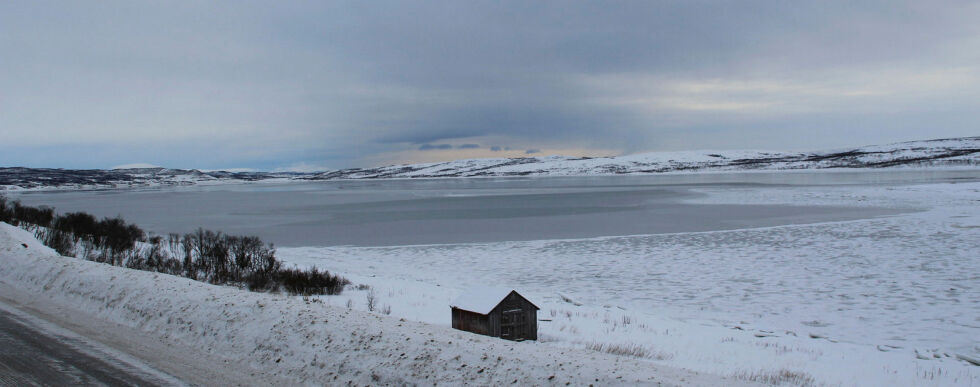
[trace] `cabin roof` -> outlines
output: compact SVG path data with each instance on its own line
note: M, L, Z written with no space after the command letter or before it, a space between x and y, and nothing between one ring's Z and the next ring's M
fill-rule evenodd
M490 313L493 309L511 293L516 291L510 288L488 287L476 287L469 289L455 299L450 305L451 307L485 315ZM520 296L526 300L526 298L517 293ZM531 303L536 309L537 306Z

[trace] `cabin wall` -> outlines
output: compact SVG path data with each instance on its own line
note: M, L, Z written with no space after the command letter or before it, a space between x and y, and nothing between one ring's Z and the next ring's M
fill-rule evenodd
M500 315L499 310L495 309L487 315L488 321L488 335L495 337L500 337Z
M489 315L489 327L494 337L503 337L504 313L511 311L519 310L520 317L514 316L509 317L509 319L520 318L519 323L510 322L511 328L513 332L513 336L504 338L514 339L537 340L537 308L525 299L515 293L510 293Z
M490 334L490 330L488 326L488 316L483 315L455 308L452 308L452 327L456 329L467 331L480 334L488 335Z
M526 334L527 335L526 339L531 340L537 340L537 309L532 306L526 310L527 316L525 320L529 322L528 325L528 330Z

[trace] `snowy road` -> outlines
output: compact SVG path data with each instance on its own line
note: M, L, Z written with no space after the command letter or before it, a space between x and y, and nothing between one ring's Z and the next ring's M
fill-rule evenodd
M134 364L134 359L122 359L119 355L100 349L84 338L66 333L48 330L50 325L30 316L15 312L4 304L0 309L0 386L62 385L153 386L182 384L173 378L142 364Z

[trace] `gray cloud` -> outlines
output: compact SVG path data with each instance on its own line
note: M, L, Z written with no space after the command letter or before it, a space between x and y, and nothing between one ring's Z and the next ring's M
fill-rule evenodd
M529 149L525 151L525 154L534 154L542 152L538 149Z
M111 2L89 3L0 2L0 90L4 90L0 111L0 164L99 167L137 162L186 167L248 167L267 169L301 162L338 167L357 166L388 153L442 149L448 143L509 143L543 149L598 148L626 152L714 147L800 149L975 134L980 108L980 6L973 1L928 2L643 2L619 4L544 2L307 3L229 2L166 4Z
M491 145L490 150L494 152L502 151L502 147L498 146L492 146Z
M440 150L447 150L452 149L452 145L448 144L431 144L425 143L427 144L424 144L418 148L419 151Z
M478 144L463 144L458 146L457 145L457 149L476 149L480 148L480 145Z

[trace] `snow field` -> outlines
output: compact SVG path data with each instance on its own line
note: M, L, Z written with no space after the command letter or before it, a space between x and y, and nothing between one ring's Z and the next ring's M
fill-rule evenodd
M364 310L368 291L395 316L449 327L449 303L471 284L513 287L541 307L539 327L541 342L550 347L590 349L659 364L745 379L819 385L980 385L980 368L960 358L980 358L980 228L980 184L976 183L917 185L729 188L701 191L707 195L689 201L704 203L796 203L904 208L910 211L902 215L856 221L710 232L545 241L387 247L280 248L279 257L290 263L330 268L371 290L351 290L338 297L324 297L324 302Z
M680 385L752 385L743 381L656 365L648 361L585 350L529 342L515 343L462 332L445 327L355 310L334 303L348 296L306 298L251 292L231 287L211 285L174 276L132 270L57 255L54 251L41 245L29 232L0 222L0 284L34 295L33 303L53 305L139 330L150 336L214 355L216 367L229 361L251 367L239 371L257 377L272 376L299 385L331 385L349 383L364 385L447 384L489 385L511 383L526 385L626 385L649 384Z

